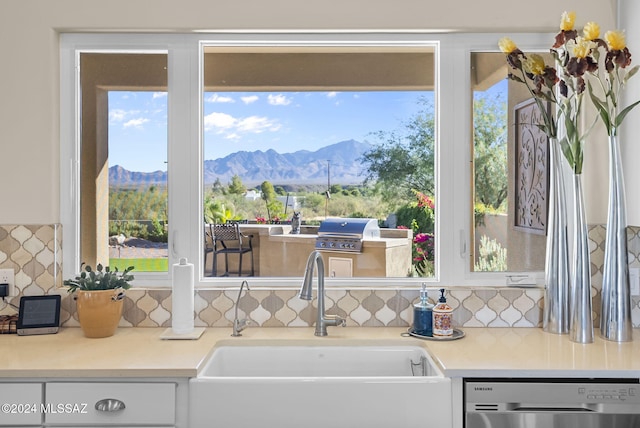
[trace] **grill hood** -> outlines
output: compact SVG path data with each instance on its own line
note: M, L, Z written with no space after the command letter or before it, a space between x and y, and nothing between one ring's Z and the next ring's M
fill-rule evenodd
M331 236L348 237L361 239L380 238L380 230L377 219L359 218L328 218L322 222L318 230L318 236Z
M318 230L318 236L315 247L319 250L332 251L361 252L363 240L370 239L376 239L380 237L380 230L377 219L357 218L328 218L322 222Z

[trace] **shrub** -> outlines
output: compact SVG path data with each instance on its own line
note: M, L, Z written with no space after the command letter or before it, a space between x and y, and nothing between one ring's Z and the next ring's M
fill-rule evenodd
M421 233L433 233L434 229L434 203L432 199L420 192L414 191L416 197L416 201L410 203L400 207L396 212L397 220L398 225L413 229L414 234Z
M420 192L413 190L417 200L399 208L396 212L398 228L404 228L411 229L414 235L412 243L412 276L428 277L434 275L434 261L435 257L434 250L434 222L435 216L434 212L435 206L434 202L432 198Z
M500 245L495 239L491 239L484 234L480 239L479 253L478 258L475 264L475 271L489 271L498 272L507 270L507 250Z

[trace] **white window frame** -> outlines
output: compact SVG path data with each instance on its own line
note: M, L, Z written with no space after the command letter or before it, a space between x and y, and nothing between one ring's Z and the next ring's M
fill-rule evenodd
M472 272L469 267L469 240L472 224L470 201L471 163L470 145L472 129L459 124L471 123L470 54L474 51L497 51L497 42L502 35L492 34L434 34L426 32L270 32L264 33L221 32L202 34L177 34L69 33L61 34L60 129L60 216L63 227L63 278L71 278L80 264L80 192L79 57L81 52L168 52L168 172L170 229L169 234L169 270L165 273L136 273L135 286L171 287L171 265L183 256L195 265L197 287L238 287L239 278L208 278L203 276L202 213L203 100L202 81L204 46L435 46L436 176L436 278L326 278L329 287L397 288L413 287L422 282L428 282L430 286L505 286L507 276L522 274L533 276L540 284L543 272L518 272L498 273ZM299 287L300 278L255 278L250 279L252 287ZM522 50L540 49L549 39L549 34L518 34Z

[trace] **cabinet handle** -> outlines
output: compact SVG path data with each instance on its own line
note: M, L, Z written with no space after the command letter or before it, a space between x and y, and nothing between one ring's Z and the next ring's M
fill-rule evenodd
M95 409L102 412L115 412L124 410L126 407L124 402L117 399L110 398L106 398L98 401L95 405Z

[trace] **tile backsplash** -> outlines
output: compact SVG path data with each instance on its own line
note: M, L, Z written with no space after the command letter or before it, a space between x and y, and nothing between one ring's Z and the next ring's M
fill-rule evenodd
M62 286L61 271L61 225L0 225L0 268L12 268L16 271L15 282L20 295L45 294ZM448 291L448 301L454 308L455 325L462 327L541 327L544 289L540 288L470 287L454 287ZM389 287L372 289L327 289L327 309L346 318L349 326L409 326L412 319L412 305L418 296L418 290L394 287L391 279ZM262 289L254 288L240 299L239 313L251 319L254 325L267 327L298 326L310 326L316 319L310 302L298 299L298 289ZM140 288L127 290L121 326L162 327L171 325L171 289ZM195 322L197 326L230 327L234 314L234 303L238 290L197 289L195 300ZM593 308L595 314L594 325L598 325L598 316L604 252L605 226L594 225L590 227ZM629 261L631 267L640 267L640 227L628 227ZM63 294L62 324L66 326L78 326L75 304L70 296ZM640 327L640 298L636 296L632 298L632 315L634 327ZM15 309L5 302L0 302L0 314L15 314ZM20 297L10 298L10 303L17 306Z
M61 267L61 225L53 225L0 225L0 269L7 268L15 269L15 284L20 295L33 295L42 294L63 285L60 277ZM5 314L5 309L0 301L0 313ZM17 305L19 301L18 296L10 302Z

